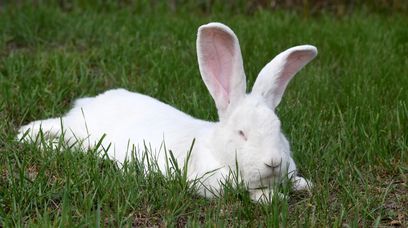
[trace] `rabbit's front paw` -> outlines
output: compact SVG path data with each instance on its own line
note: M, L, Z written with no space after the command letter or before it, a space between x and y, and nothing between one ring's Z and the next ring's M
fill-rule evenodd
M272 199L277 198L281 200L284 199L286 199L286 197L284 194L280 193L274 193L273 189L267 188L263 188L265 189L253 189L249 191L251 199L255 202L258 203L271 203L272 201Z
M293 178L293 189L296 191L305 191L303 190L310 191L312 189L313 185L310 181L302 177L298 176L297 176Z

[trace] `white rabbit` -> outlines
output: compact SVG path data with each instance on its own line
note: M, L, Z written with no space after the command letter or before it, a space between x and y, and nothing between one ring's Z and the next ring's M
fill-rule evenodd
M102 146L108 148L108 156L121 163L130 158L132 147L138 157L146 146L151 149L162 172L166 170L167 159L164 146L173 153L180 165L184 162L194 139L195 143L192 149L187 171L190 180L202 177L198 190L200 194L210 198L222 191L221 183L232 171L237 170L240 178L248 187L251 198L255 201L266 199L265 195L272 193L272 187L286 177L293 181L295 190L310 189L310 182L297 175L296 166L292 158L289 143L281 131L280 121L274 111L280 101L288 83L297 72L317 55L317 50L314 46L304 45L291 48L279 54L260 71L251 93L246 94L246 78L238 39L230 28L220 23L210 23L199 27L197 38L197 52L200 72L203 80L216 104L220 122L211 122L197 119L151 97L121 89L110 90L95 97L78 99L71 110L63 117L32 122L20 128L18 138L26 141L37 136L41 130L47 139L62 137L67 144L81 139L83 149L96 145L104 135Z

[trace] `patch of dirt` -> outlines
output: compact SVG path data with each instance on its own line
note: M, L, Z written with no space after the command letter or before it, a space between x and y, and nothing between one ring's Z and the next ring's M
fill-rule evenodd
M156 216L153 216L145 214L141 212L139 212L134 215L134 220L132 226L135 227L167 227L165 223L162 220L162 219Z

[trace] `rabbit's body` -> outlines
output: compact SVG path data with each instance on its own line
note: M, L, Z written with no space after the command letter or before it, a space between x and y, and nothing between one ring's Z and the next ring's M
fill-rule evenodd
M214 123L196 119L168 105L150 97L142 94L130 92L124 89L116 89L107 91L95 97L90 97L78 99L75 103L73 108L63 117L37 121L31 123L21 128L20 135L29 129L39 129L29 136L33 139L39 131L40 126L47 138L55 138L61 135L61 125L63 128L65 141L68 143L77 143L77 139L82 139L81 146L85 149L95 146L104 137L102 144L105 149L109 148L109 155L111 159L115 159L121 163L130 158L132 150L137 153L145 151L145 147L155 155L159 156L157 160L162 170L165 170L164 147L168 150L172 151L181 162L184 159L187 151L191 146L194 139L197 140L195 147L201 143L200 137L205 137L213 128Z
M93 98L83 98L76 101L73 108L63 117L33 122L20 128L18 138L24 138L27 131L30 138L35 138L42 129L47 139L57 138L63 135L65 143L70 144L80 141L83 149L97 145L102 140L102 147L108 151L109 157L121 163L130 158L133 153L140 158L146 150L154 156L161 171L165 173L169 155L167 151L171 151L181 166L186 161L188 153L194 141L188 164L188 176L190 180L200 178L199 193L208 197L214 196L207 189L217 194L221 189L220 183L233 171L238 171L239 178L247 184L254 200L260 199L264 191L259 189L267 186L270 192L272 186L286 176L293 180L295 189L304 189L309 187L308 182L296 174L296 166L291 156L289 144L280 129L280 122L274 111L279 102L288 83L295 73L299 70L318 53L314 47L305 45L292 48L280 54L261 71L250 94L246 94L246 86L238 40L230 28L218 23L211 23L200 27L197 42L198 55L200 70L204 81L217 106L220 122L210 122L197 119L153 98L121 89L110 90Z
M171 106L145 95L128 91L124 89L113 89L94 97L83 98L76 100L74 106L64 117L35 121L20 128L20 133L18 138L22 138L27 130L32 129L30 138L34 139L41 130L45 133L46 139L60 138L62 131L67 144L77 143L85 150L98 144L103 137L101 146L108 151L109 157L121 163L131 158L132 153L141 159L147 151L149 156L153 156L150 161L157 162L158 167L164 174L167 168L166 156L169 157L169 150L173 153L177 160L178 164L182 166L186 160L188 152L192 148L189 159L188 176L192 179L203 177L202 181L206 183L207 187L215 189L218 184L216 180L220 180L219 176L227 176L230 171L212 156L210 137L216 123L196 119L178 110ZM213 178L204 178L210 173ZM208 196L214 196L210 193L204 193ZM197 149L201 153L196 153Z

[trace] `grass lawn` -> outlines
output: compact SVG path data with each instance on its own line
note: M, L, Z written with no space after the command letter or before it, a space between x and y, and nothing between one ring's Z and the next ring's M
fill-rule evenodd
M55 225L160 226L205 224L243 226L251 225L272 226L339 227L408 225L408 16L396 14L385 16L360 12L350 16L338 18L327 15L306 18L290 12L258 12L252 15L212 14L183 10L174 12L159 8L142 10L129 7L101 7L94 9L86 6L67 9L52 6L10 6L0 11L0 226ZM198 25L218 20L230 26L240 39L249 89L260 69L274 56L287 48L300 44L314 44L319 50L319 54L290 84L278 111L284 131L291 143L293 154L301 174L311 180L315 185L310 195L290 192L289 199L276 200L264 205L252 203L244 190L226 188L224 197L210 200L197 196L180 174L167 178L155 172L144 177L138 164L130 164L122 171L111 161L99 158L95 151L85 153L64 147L39 149L32 145L19 143L14 140L18 127L31 121L58 116L67 112L75 98L95 95L108 89L121 87L153 96L199 118L215 120L217 115L213 102L200 77L196 59L195 42Z

